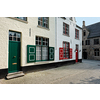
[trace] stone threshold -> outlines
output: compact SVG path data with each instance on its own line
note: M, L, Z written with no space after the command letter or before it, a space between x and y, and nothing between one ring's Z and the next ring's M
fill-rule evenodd
M7 74L6 79L11 79L19 77L24 76L24 75L23 71L18 71L20 72L9 73Z

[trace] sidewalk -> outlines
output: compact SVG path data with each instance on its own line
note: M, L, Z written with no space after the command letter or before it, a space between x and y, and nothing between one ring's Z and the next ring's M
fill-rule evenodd
M87 60L85 61L84 59L83 63L79 63L70 65L63 66L55 68L43 70L44 71L33 72L25 74L25 76L13 79L7 80L4 79L0 80L1 84L100 84L100 66L97 65L100 64L100 61L87 61Z

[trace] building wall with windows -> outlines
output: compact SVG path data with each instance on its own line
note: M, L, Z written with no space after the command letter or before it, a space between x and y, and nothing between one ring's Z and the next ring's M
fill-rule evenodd
M56 54L55 56L56 62L58 61L62 61L60 62L64 61L75 60L76 58L76 50L75 52L76 48L76 45L78 45L78 59L82 59L82 29L76 25L76 22L74 17L57 17L56 20L56 26L57 24L56 29L57 30L56 33L57 37L54 38L56 38L55 40L56 44L55 42L56 46L55 47L56 52L55 50ZM63 51L62 55L61 53L60 55L60 51ZM64 52L68 52L66 53L64 55ZM63 56L61 59L60 56Z
M38 24L38 17L29 17L25 18L19 17L15 18L11 17L1 17L0 20L0 36L1 34L0 43L0 69L3 69L8 68L8 63L9 63L8 59L9 49L9 31L12 31L21 33L21 40L20 38L21 44L21 67L33 65L36 65L41 64L55 62L53 61L47 61L41 62L43 61L37 62L35 62L27 63L27 45L35 45L36 47L36 36L38 37L49 39L49 47L55 47L55 18L53 17L49 17L48 22L47 21L48 25L46 28L46 24L45 22L43 26L39 25ZM45 20L44 18L43 20ZM44 41L46 41L45 39Z
M85 21L83 21L83 25L82 29L83 27L82 34L82 43L83 41L82 50L83 48L82 53L82 58L85 59L100 60L100 27L99 29L100 25L100 22L87 26L85 26Z

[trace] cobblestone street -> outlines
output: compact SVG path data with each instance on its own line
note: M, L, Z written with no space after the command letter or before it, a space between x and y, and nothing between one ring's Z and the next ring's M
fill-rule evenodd
M78 63L70 65L63 66L55 68L45 70L34 72L28 73L24 75L26 76L21 77L8 80L2 79L0 81L1 84L100 84L100 61L90 60L83 60L83 63Z

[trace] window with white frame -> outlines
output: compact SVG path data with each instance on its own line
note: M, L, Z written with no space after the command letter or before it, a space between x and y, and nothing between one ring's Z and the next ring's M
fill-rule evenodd
M20 41L21 34L18 32L13 31L9 31L9 41Z
M63 23L63 34L70 36L69 35L69 25L65 23Z
M36 60L39 61L47 61L48 59L48 53L49 39L48 38L40 37L36 36Z
M63 58L68 59L69 57L69 43L67 42L63 42Z
M79 39L79 30L77 29L75 29L75 38L78 39Z
M49 28L49 17L38 17L38 25L43 26L41 27Z
M25 21L27 21L27 17L14 17Z

